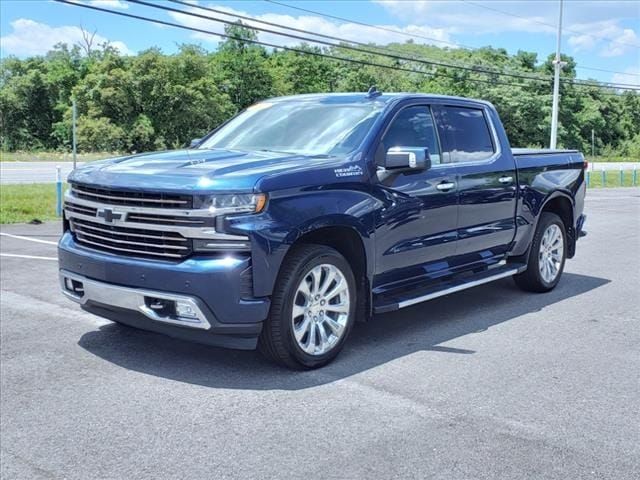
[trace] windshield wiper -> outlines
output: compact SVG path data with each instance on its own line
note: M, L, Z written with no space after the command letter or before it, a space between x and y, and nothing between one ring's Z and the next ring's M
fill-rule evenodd
M314 154L305 154L303 153L286 151L269 149L260 149L259 151L263 152L267 152L282 153L290 155L298 155L310 158L330 158L334 156L334 155L324 153Z
M261 149L258 151L265 152L282 153L290 155L297 155L297 153L293 152L279 150L267 149Z

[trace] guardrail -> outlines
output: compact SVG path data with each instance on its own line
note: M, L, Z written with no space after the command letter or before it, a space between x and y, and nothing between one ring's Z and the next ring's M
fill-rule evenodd
M639 185L638 174L638 168L635 164L632 169L625 169L621 167L617 170L608 170L603 167L598 171L589 168L585 173L587 187L634 187Z

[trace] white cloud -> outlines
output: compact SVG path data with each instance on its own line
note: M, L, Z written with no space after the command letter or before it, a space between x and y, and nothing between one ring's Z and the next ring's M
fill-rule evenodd
M430 2L426 0L373 0L373 2L381 5L393 15L399 18L409 21L421 21L426 20L427 15L434 5L434 2Z
M79 3L86 3L90 5L105 8L128 9L129 5L125 1L119 0L90 0L83 2Z
M410 37L402 34L392 32L388 30L395 30L425 38L414 38L415 43L425 43L443 46L451 46L450 32L444 28L434 28L424 25L410 24L403 27L395 25L377 25L387 29L381 30L353 23L337 23L318 16L305 15L297 16L270 13L261 15L251 15L245 12L227 7L210 5L210 7L226 12L224 20L233 21L238 19L233 15L242 15L260 20L321 34L334 36L343 39L361 42L374 42L380 44L384 44L407 41ZM224 33L224 25L206 19L172 12L168 12L175 21L187 26L219 33ZM301 44L301 39L290 38L270 33L259 32L259 41L286 46ZM293 32L247 20L242 20L245 25L273 30L306 37L311 36L305 33ZM203 33L194 33L192 37L211 42L218 42L220 38ZM191 7L183 9L205 16L221 16L218 14ZM339 43L334 40L319 38L324 41Z
M609 42L607 47L601 50L601 55L607 57L620 56L639 48L636 46L640 44L638 36L632 29L624 29L619 33L613 36L613 41Z
M571 35L568 41L569 45L573 48L575 52L591 50L597 42L596 38L590 35L584 34L580 35Z
M5 36L0 37L0 47L5 53L20 56L41 55L52 49L58 43L66 43L70 46L83 41L82 28L75 26L65 26L55 27L28 19L21 18L11 22L12 32ZM122 54L127 55L132 53L122 41L111 41L97 33L94 38L94 43L96 47L107 41Z
M614 57L624 55L638 48L633 45L640 45L638 37L633 29L620 27L618 20L602 20L586 23L576 24L570 25L568 43L576 52L598 50L598 54L603 57Z
M611 82L615 83L636 85L640 87L640 64L632 67L625 69L623 73L617 73L612 76Z
M554 31L553 27L542 25L547 19L539 14L540 8L534 9L528 14L523 13L522 7L528 8L530 2L518 2L515 6L513 2L484 2L488 8L494 8L517 13L518 16L510 16L482 8L483 2L475 2L469 4L458 1L412 0L373 0L373 2L380 5L392 15L402 20L434 25L444 28L453 33L461 33L477 35L512 31L527 32L544 32L549 33Z
M398 19L426 24L447 30L450 34L483 35L492 35L507 32L529 33L550 40L557 33L558 9L558 0L515 1L509 0L496 1L476 0L468 1L408 0L372 0ZM637 2L616 2L604 0L575 0L571 2L564 2L563 36L574 52L597 51L600 56L619 56L629 53L636 46L640 45L636 31L622 26L624 20L634 20L636 24L639 12Z

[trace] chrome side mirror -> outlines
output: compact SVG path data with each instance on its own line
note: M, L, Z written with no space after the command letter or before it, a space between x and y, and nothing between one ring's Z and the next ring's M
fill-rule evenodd
M414 171L425 170L431 167L431 161L428 149L421 147L392 147L387 152L385 157L384 168L390 170Z

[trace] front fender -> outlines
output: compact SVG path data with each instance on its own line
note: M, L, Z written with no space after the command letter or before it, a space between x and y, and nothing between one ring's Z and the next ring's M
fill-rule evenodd
M373 238L375 213L381 206L381 202L371 195L365 185L359 184L349 186L324 187L276 193L271 194L266 211L258 215L240 216L228 220L225 228L231 232L249 236L252 244L252 262L254 295L258 297L271 295L282 263L291 246L304 235L319 229L329 227L346 227L356 231L364 244L368 276L374 271L375 254Z

